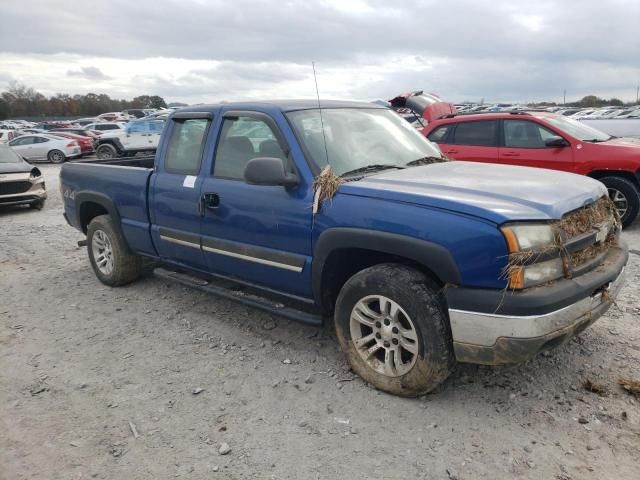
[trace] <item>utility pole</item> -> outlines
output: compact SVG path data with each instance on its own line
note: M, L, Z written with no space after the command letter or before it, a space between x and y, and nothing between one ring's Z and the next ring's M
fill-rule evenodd
M566 89L564 89L563 94L563 105L567 106L566 105Z

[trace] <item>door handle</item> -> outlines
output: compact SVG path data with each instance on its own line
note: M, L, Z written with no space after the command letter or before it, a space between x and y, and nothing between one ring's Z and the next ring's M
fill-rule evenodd
M446 150L445 154L453 154L458 153L458 150L452 149L447 151Z
M515 157L520 156L520 154L515 152L505 152L507 153L503 153L502 156L507 157Z
M220 196L216 193L204 193L202 196L202 204L205 209L215 209L219 207L220 201Z

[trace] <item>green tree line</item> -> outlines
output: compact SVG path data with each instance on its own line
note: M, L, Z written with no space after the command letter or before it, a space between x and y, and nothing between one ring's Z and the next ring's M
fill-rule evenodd
M167 104L162 97L155 95L140 95L131 100L113 99L105 94L90 93L83 95L74 95L59 93L51 97L47 97L33 89L17 82L11 82L8 89L0 94L0 120L7 119L16 119L24 117L39 117L62 116L74 117L85 116L95 116L105 112L120 111L130 108L166 108Z

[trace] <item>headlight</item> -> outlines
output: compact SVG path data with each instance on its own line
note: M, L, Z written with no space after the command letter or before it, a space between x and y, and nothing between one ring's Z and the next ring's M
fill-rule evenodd
M34 167L31 171L30 174L30 178L37 178L41 176L42 175L40 170L39 169Z
M504 225L501 229L507 243L509 254L509 262L505 271L510 289L521 289L545 283L561 278L564 274L564 266L561 258L558 243L553 227L549 224L521 224Z

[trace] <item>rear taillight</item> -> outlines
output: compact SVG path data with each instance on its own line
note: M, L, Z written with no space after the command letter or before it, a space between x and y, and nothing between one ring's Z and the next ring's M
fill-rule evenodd
M73 142L68 143L67 146L69 148L77 147L80 145L75 141L71 141Z

